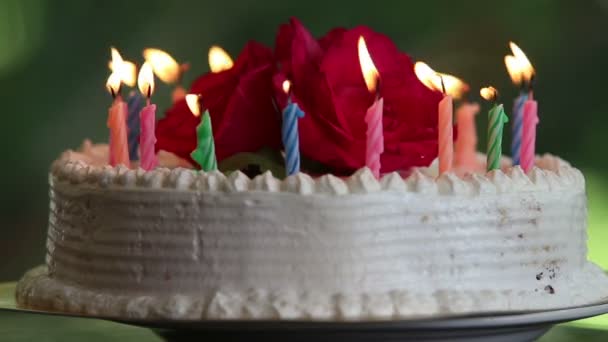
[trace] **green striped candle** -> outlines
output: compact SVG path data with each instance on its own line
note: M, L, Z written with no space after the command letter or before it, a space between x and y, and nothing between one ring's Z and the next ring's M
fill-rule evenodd
M500 163L502 151L502 144L504 124L508 122L508 118L505 112L502 104L498 104L497 101L498 93L496 89L492 87L488 87L481 90L481 96L487 100L491 100L495 103L489 112L488 129L487 162L487 171L500 169Z
M202 170L207 172L210 171L217 170L217 161L215 151L214 140L210 116L210 115L207 109L201 117L201 121L196 130L197 132L197 145L195 149L191 154L192 159L198 163ZM186 97L186 101L192 113L196 116L200 115L201 108L198 95L188 94Z
M202 170L207 172L210 171L217 170L217 161L215 151L211 122L209 112L205 111L201 118L201 122L197 128L197 147L191 154L192 159L200 165Z

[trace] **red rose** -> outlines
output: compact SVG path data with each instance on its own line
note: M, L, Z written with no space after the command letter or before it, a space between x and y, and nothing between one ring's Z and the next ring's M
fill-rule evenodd
M361 72L357 51L358 36L363 36L380 75L381 95L384 99L383 123L385 148L381 158L383 172L406 169L413 166L428 166L437 155L437 106L442 94L430 90L417 79L410 58L398 50L388 37L362 26L349 30L340 28L332 30L317 42L298 20L292 19L290 24L281 25L276 41L275 56L281 67L280 74L275 77L275 91L279 92L277 80L286 77L292 81L293 98L307 114L299 122L300 146L302 153L307 157L327 165L337 172L350 172L365 165L366 133L365 114L368 107L373 103L374 97L367 89ZM277 97L280 105L284 105L285 97Z
M249 42L239 56L231 69L216 73L208 73L200 77L193 83L190 92L201 95L203 105L210 113L215 141L216 154L219 161L239 152L253 152L265 147L281 149L280 116L273 104L273 93L272 78L275 71L275 66L272 50L256 42ZM191 161L190 154L197 146L196 129L200 121L200 117L193 117L184 100L180 100L167 111L165 118L158 121L156 150L165 150Z

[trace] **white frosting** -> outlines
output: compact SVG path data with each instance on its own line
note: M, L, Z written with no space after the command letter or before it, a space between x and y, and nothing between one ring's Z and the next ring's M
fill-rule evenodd
M91 165L69 153L53 164L50 177L51 203L47 249L47 268L31 271L19 284L17 295L19 306L139 318L317 319L379 319L484 312L556 308L590 303L608 297L608 276L586 260L586 202L583 174L558 158L549 155L537 158L537 167L526 176L519 167L460 176L449 173L436 177L430 168L415 171L405 180L395 172L376 180L366 168L345 179L327 175L314 179L301 173L279 180L268 172L251 179L239 171L226 176L219 172L205 173L182 168L147 171Z

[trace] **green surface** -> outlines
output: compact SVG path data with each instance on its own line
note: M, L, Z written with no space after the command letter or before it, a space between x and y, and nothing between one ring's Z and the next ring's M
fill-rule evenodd
M149 329L141 328L94 319L71 318L4 312L0 312L0 341L57 341L66 342L87 340L87 342L104 341L122 342L153 341L163 341ZM554 328L538 341L543 342L592 341L608 341L608 330L578 328L568 325L561 325Z

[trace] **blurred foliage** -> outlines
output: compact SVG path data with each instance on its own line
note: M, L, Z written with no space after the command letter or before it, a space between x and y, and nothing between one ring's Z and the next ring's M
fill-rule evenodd
M110 99L104 88L110 45L118 47L125 58L140 62L143 47L162 47L181 61L190 61L193 67L184 79L187 83L206 70L206 51L211 44L220 44L235 57L247 40L254 39L271 46L278 25L296 15L318 36L335 26L367 25L392 37L401 49L410 53L415 60L424 60L436 69L460 76L471 84L473 98L477 98L477 88L489 84L497 86L508 109L516 92L502 66L509 39L517 42L527 53L538 72L536 96L539 100L541 121L538 134L538 151L558 154L584 170L594 170L591 192L591 256L598 258L605 230L608 195L605 189L608 161L602 153L608 124L604 111L605 68L608 55L608 1L551 0L490 2L480 0L458 1L288 1L281 0L201 1L1 0L0 5L0 89L3 117L0 142L4 149L2 213L4 233L0 243L0 279L15 279L26 268L43 261L48 205L47 171L52 160L64 149L78 146L86 136L101 142L108 136L105 122ZM160 84L154 99L162 109L167 107L171 88ZM487 122L485 116L480 114L478 124L482 133ZM486 134L480 134L480 146L483 150ZM604 256L604 266L608 266L608 258Z

